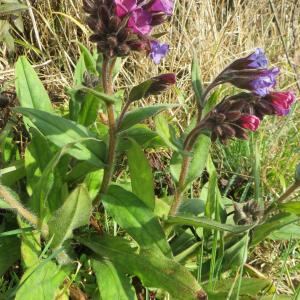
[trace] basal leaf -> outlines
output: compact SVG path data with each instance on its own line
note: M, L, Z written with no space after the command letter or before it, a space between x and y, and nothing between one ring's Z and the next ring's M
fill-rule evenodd
M20 257L20 241L17 237L13 236L9 236L11 237L1 237L0 240L0 276L1 276L6 272L8 268L16 262Z
M16 64L15 69L16 78L15 82L18 99L22 107L38 109L39 110L49 112L53 112L53 110L50 99L46 91L37 75L35 71L28 61L25 56L21 56L18 60Z
M153 180L154 180L151 168L142 148L133 140L131 140L131 145L127 153L131 182L132 190L137 197L140 199L153 211L155 206L155 202L154 185Z
M28 9L28 6L24 4L20 3L6 3L4 4L0 4L0 16L8 15L12 14L16 14L26 10Z
M123 273L119 270L117 266L113 265L110 261L106 260L100 260L92 259L92 267L96 275L98 286L102 300L110 300L114 299L123 300L137 300L136 296L130 283L130 279Z
M84 127L73 122L53 114L38 110L27 108L16 108L15 111L21 113L29 118L42 134L46 136L50 141L60 148L65 146L72 145L68 150L68 153L76 158L75 159L88 161L99 168L103 166L103 160L105 159L105 155L106 148L105 143L99 140L96 140L95 136Z
M0 183L7 186L11 186L21 179L25 177L26 173L25 171L24 160L19 160L10 164L10 165L3 169L0 169Z
M20 287L17 292L15 299L18 300L51 300L55 299L55 296L58 291L59 287L63 284L64 279L68 276L68 270L63 268L58 267L55 263L50 261L40 266L35 266L27 270L23 276L20 283Z
M113 264L119 266L124 273L138 276L146 287L151 287L160 288L170 293L173 299L180 300L197 300L199 296L204 294L199 284L187 269L178 263L155 252L146 254L136 254L133 249L131 249L126 241L117 237L101 236L103 237L93 236L85 236L78 238L79 242L88 247L100 256L109 258Z
M77 228L88 224L92 209L92 201L85 186L81 185L74 190L65 201L63 205L55 212L51 218L48 223L49 227L50 236L54 236L51 246L55 248L59 247L66 240L72 237L73 230Z
M127 191L121 187L116 185L111 185L107 194L102 196L102 200L105 207L109 214L114 217L115 221L132 236L141 247L143 249L150 250L154 252L162 253L167 256L172 256L170 248L162 228L154 214L137 196L132 193Z

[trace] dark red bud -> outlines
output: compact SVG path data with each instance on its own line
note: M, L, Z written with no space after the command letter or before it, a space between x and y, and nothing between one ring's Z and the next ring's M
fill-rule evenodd
M148 90L146 94L146 96L155 95L159 94L163 92L176 83L176 74L172 73L166 73L168 74L163 74L159 76L152 78L152 83Z

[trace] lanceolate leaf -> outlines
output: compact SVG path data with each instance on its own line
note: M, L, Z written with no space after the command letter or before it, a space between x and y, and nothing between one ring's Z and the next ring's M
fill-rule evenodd
M186 216L184 215L182 216L179 215L174 217L169 217L168 221L166 221L170 224L186 225L191 226L200 227L208 229L223 231L227 231L236 234L242 233L246 231L247 231L253 227L252 225L243 226L241 225L223 224L208 218L204 217L198 217Z
M189 168L188 174L185 183L186 187L199 177L201 177L203 171L206 165L208 157L211 144L211 138L205 134L201 134L198 138L196 143L192 152L192 159ZM178 153L179 152L174 152L171 162L170 170L173 178L177 181L179 180L182 162L182 154Z
M35 266L27 270L23 276L20 283L20 287L17 292L15 299L18 300L23 300L27 299L34 300L53 300L60 286L68 275L68 268L60 268L53 262L49 261L42 265Z
M28 6L24 4L20 3L7 3L5 4L0 4L0 16L8 15L13 14L15 14L23 11L28 9Z
M151 168L147 159L141 147L133 140L129 140L131 141L131 145L127 153L130 174L131 180L132 191L153 211L155 206L155 198L154 191L153 176Z
M20 240L16 237L1 237L0 240L0 276L2 276L12 264L14 264L20 257Z
M92 208L92 201L85 186L81 185L73 191L65 201L61 208L58 209L51 218L48 223L49 226L50 236L54 236L51 246L54 248L58 247L66 240L72 237L72 231L77 228L88 224Z
M111 216L113 216L117 223L130 234L143 249L150 250L168 256L172 256L170 248L162 228L154 214L137 196L116 185L111 185L107 194L102 196L102 200L105 207Z
M136 254L133 249L131 249L126 241L120 238L105 236L100 237L91 235L93 236L85 236L78 238L79 242L80 242L91 249L100 256L109 258L113 263L122 269L122 271L129 274L138 276L145 286L160 288L170 293L173 299L180 300L194 300L199 299L203 292L197 281L195 279L188 270L178 263L155 252L154 253L150 252L147 254Z
M30 118L33 123L39 130L45 136L54 144L61 148L68 145L74 145L67 152L79 160L86 160L98 167L103 167L103 161L105 157L106 146L104 142L97 140L94 135L89 132L86 128L71 121L50 113L38 110L27 108L17 108L14 110Z
M266 238L273 232L280 229L287 225L300 221L300 217L294 214L293 214L282 212L272 217L265 222L259 225L254 229L251 242L251 246L253 246L264 240Z
M46 91L36 73L33 68L24 56L21 56L18 60L16 64L16 80L15 82L18 99L22 107L33 108L44 111L48 112L52 112L53 110L49 97Z
M172 105L157 105L155 106L149 106L141 108L128 112L125 116L122 122L119 130L122 131L127 129L133 126L134 125L139 123L159 113L172 107Z
M110 300L114 299L123 300L137 300L136 296L130 283L130 278L120 271L118 267L117 267L107 260L100 260L92 259L92 267L96 275L99 289L102 300Z
M203 107L204 105L202 98L203 90L201 79L200 69L198 60L195 58L194 57L192 64L192 84L195 94L197 102L200 107Z

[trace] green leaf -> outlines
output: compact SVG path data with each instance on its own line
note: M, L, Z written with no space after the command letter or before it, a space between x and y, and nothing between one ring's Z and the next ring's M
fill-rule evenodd
M92 209L92 201L85 186L81 185L74 190L65 201L63 205L56 211L50 219L48 223L49 227L50 236L54 236L51 246L54 248L56 248L63 244L64 241L72 237L73 230L77 228L88 224Z
M222 231L220 232L227 231L236 234L242 233L247 231L253 227L252 225L246 226L227 224L223 224L208 218L204 217L195 217L183 215L181 215L176 216L170 216L168 220L167 219L167 223L172 224L181 225L185 225L197 227L200 227L208 229Z
M0 276L1 276L6 272L8 268L16 262L20 257L20 241L17 237L11 236L9 237L1 237L0 240Z
M131 146L130 138L136 141L143 149L148 148L152 148L164 146L164 144L160 137L159 137L157 133L149 129L146 125L140 124L134 126L127 130L120 133L119 136L117 149L119 153L128 150Z
M120 127L119 131L123 131L157 114L172 107L174 107L174 105L157 105L153 106L148 106L136 109L136 110L131 111L126 114L125 115Z
M91 53L82 43L78 42L78 44L80 48L81 53L84 59L85 67L86 65L86 70L90 73L97 75L96 60Z
M17 96L22 107L27 108L33 108L44 111L49 112L54 112L48 95L40 80L37 75L35 71L28 61L25 56L21 56L18 60L15 67L16 81L15 79L16 90Z
M279 205L279 209L284 212L291 213L299 216L300 214L300 201L294 201L292 202L282 203Z
M139 100L143 98L144 98L147 93L153 82L153 81L154 80L150 79L146 81L132 88L132 89L129 94L129 99L128 97L129 102L134 102Z
M152 171L148 161L141 147L133 140L131 140L131 146L127 152L128 161L131 180L131 184L133 193L140 199L153 211L155 206L154 182Z
M3 185L10 186L11 186L21 179L25 177L26 174L25 171L24 161L23 160L19 160L14 162L7 167L3 169L0 170L0 181Z
M250 300L259 296L262 291L268 290L272 286L272 282L268 279L254 278L243 278L241 282L240 292L238 299L241 300ZM231 290L233 285L235 285L231 295L230 299L236 299L238 290L238 286L233 279L228 278L217 282L214 285L214 291L208 291L208 295L212 297L208 299L214 299L216 293L220 298L216 298L221 300L226 299ZM209 284L203 286L208 288Z
M104 171L102 168L101 170L97 170L93 172L91 172L86 176L84 180L84 184L85 184L89 193L89 195L92 201L98 196L100 191L104 173Z
M28 9L28 6L24 4L20 3L7 3L5 4L0 4L0 16L10 15L11 14L15 14L19 13Z
M114 265L110 261L104 260L97 260L93 259L92 262L92 267L96 275L99 290L101 296L101 300L110 300L114 299L123 300L133 300L137 299L134 291L130 283L130 279L123 273Z
M254 246L260 242L264 240L272 233L290 224L300 221L300 217L296 215L288 213L282 212L263 222L253 229L253 237L251 241L251 246Z
M181 141L176 137L176 133L175 130L163 116L157 116L155 119L156 130L157 132L164 142L166 146L175 151L183 153L183 146Z
M40 266L39 265L31 268L26 271L22 278L20 283L20 287L17 291L15 299L18 300L53 300L60 286L68 274L67 270L59 267L54 263L50 261Z
M60 148L65 146L72 145L68 151L68 153L77 159L87 161L100 168L104 166L103 162L106 154L106 147L104 142L97 140L93 134L89 132L86 128L71 121L50 113L28 108L16 108L15 111L28 117L39 130L45 136L53 143Z
M172 256L170 248L162 228L154 214L137 196L116 185L111 185L108 190L107 194L102 196L102 200L105 207L108 212L122 228L126 230L136 241L143 249L155 252L162 253L167 256Z
M291 237L293 239L300 239L300 226L295 224L290 224L286 226L285 226L280 229L275 231L270 234L269 238L273 240L281 240L290 241Z
M203 90L201 78L201 74L198 60L194 56L192 63L192 83L193 89L195 93L196 99L199 106L203 108L204 106L203 100L202 98Z
M98 98L94 95L90 93L88 93L84 95L84 97L78 117L78 123L83 125L85 126L89 126L93 124L96 120L97 119L100 105Z
M192 154L192 159L189 168L188 174L185 183L185 188L195 180L201 176L206 166L210 148L211 144L211 138L205 134L201 134L198 138L197 142L195 144ZM174 152L171 162L170 170L173 178L177 183L179 179L183 158L181 154L177 152Z
M95 89L92 89L84 86L81 86L77 87L78 92L79 91L82 91L88 94L92 95L97 99L104 102L104 103L109 104L114 104L119 101L119 100L120 99L113 95L109 95L99 91Z
M146 287L151 287L160 288L170 293L173 300L196 300L198 295L202 292L199 284L187 269L173 260L160 255L155 252L147 254L137 255L125 240L116 237L102 236L103 237L89 235L78 238L79 242L93 250L98 255L109 258L113 264L119 267L126 273L138 276Z

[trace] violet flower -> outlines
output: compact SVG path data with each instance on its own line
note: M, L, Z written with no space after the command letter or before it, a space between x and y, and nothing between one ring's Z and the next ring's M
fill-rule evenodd
M244 58L241 58L236 60L227 67L225 71L241 70L250 69L256 69L267 68L268 64L268 60L263 50L264 49L258 48L253 53L248 56Z
M288 91L286 92L272 92L267 95L264 99L270 102L274 109L276 114L279 116L286 116L290 112L292 104L296 103L296 98L294 94L294 93Z
M225 73L218 78L222 83L229 82L235 86L239 88L248 90L252 92L256 95L263 97L267 95L270 91L276 84L275 77L279 74L280 70L279 68L274 68L270 69L264 69L250 70L252 69L246 70L236 71Z
M151 41L151 44L150 57L154 62L155 64L159 64L162 59L166 56L169 51L169 45L164 43L160 44L159 42L155 41Z

